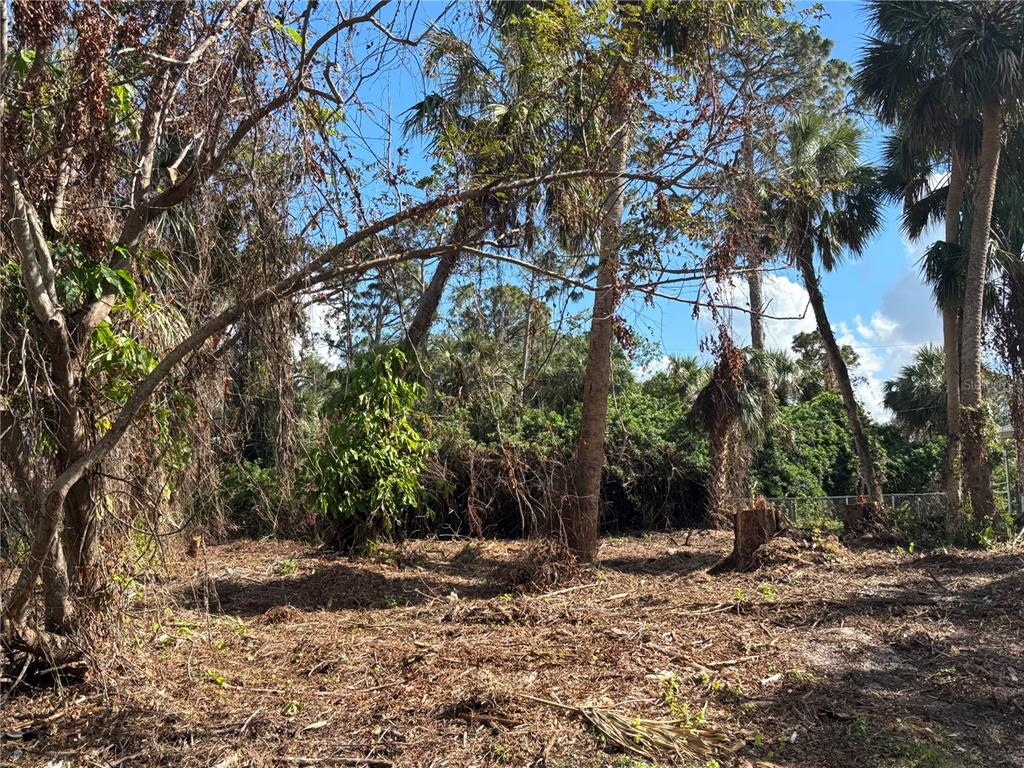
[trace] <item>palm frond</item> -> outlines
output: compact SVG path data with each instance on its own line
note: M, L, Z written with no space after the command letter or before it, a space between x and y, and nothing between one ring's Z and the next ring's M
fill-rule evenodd
M926 281L931 285L937 308L956 308L962 300L964 289L967 263L963 250L957 245L938 240L924 252L921 262L921 268Z
M945 357L942 349L928 344L918 350L913 361L902 368L896 379L884 383L883 403L894 415L894 421L911 439L921 439L931 435L943 434L946 430L946 392Z

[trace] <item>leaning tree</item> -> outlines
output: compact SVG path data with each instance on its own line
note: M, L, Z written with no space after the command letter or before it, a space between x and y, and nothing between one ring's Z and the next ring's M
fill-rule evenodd
M786 127L785 159L772 208L781 248L802 278L831 370L843 400L859 465L860 478L867 497L880 505L882 500L881 480L876 458L868 438L847 365L828 317L817 269L819 263L824 270L832 271L845 253L859 254L880 224L880 203L874 171L860 161L861 134L848 119L811 111Z
M361 13L326 20L314 18L314 5L296 11L282 6L279 17L247 0L201 7L174 2L106 7L90 4L14 2L12 19L6 19L8 4L0 5L0 85L0 184L3 190L3 228L0 244L14 271L4 283L5 385L0 407L5 462L31 536L20 575L2 609L4 639L56 652L67 643L45 641L24 622L37 579L43 576L46 630L63 632L73 625L76 599L90 596L99 587L102 465L173 368L243 317L277 301L282 291L267 293L266 285L214 305L200 324L168 338L163 350L147 347L133 331L175 300L150 280L164 258L157 226L230 171L239 172L238 160L260 150L262 135L318 98L313 71L338 40L379 24L384 1ZM319 267L310 262L291 275L285 286L295 287ZM366 62L352 59L345 76L356 76ZM109 386L114 370L123 381L112 398Z
M351 169L349 150L359 141L341 132L333 118L364 105L358 89L390 59L396 47L416 46L410 30L383 16L386 0L349 15L309 5L269 9L246 0L197 6L178 2L110 5L15 2L12 25L0 18L2 75L0 170L4 209L0 245L11 267L2 285L5 343L0 420L4 467L16 491L29 533L28 547L1 613L4 644L61 659L75 654L71 636L77 613L100 586L102 525L100 486L110 459L136 424L156 417L150 404L179 366L202 356L220 358L238 341L248 320L303 292L412 259L436 258L453 248L443 243L412 247L388 235L407 222L428 220L442 210L498 195L516 198L545 183L608 174L600 169L551 170L541 177L493 180L483 188L443 188L412 201L404 190L369 206ZM293 183L313 185L285 209L292 232L318 244L287 251L284 264L205 296L206 310L177 312L191 321L158 347L147 347L134 332L152 307L174 307L177 297L148 278L169 255L160 249L162 224L213 188L237 179L281 147L267 140L288 136L287 150L307 164ZM97 361L114 364L123 378L116 401L104 396L107 374ZM45 619L35 620L33 596L41 577ZM392 189L404 180L388 169L379 186Z

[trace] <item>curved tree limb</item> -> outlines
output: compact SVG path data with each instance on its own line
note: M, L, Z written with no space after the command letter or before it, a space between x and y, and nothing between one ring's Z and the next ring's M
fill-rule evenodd
M552 183L588 176L623 176L592 170L575 170L504 182L495 182L482 187L443 195L394 213L353 233L312 261L249 298L236 303L209 320L171 350L137 386L106 433L88 450L67 467L47 489L30 549L2 614L6 618L19 619L25 610L50 548L63 520L64 501L73 486L104 459L123 437L151 396L176 366L202 347L209 339L247 314L263 311L283 298L321 283L326 279L353 274L422 256L422 251L404 252L372 260L338 263L342 259L348 259L359 245L393 227L458 203L547 183ZM637 178L652 182L651 176L626 174L625 178Z

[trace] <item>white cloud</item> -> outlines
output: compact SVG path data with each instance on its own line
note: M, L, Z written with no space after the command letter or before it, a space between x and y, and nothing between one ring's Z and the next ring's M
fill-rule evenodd
M641 381L646 381L658 373L663 373L670 370L671 362L671 358L667 355L661 355L633 368L633 373L636 378Z
M840 343L854 348L859 358L859 365L852 373L856 379L855 387L859 401L873 418L884 421L892 417L883 404L884 382L897 376L900 368L910 362L921 345L941 342L941 321L931 299L930 289L923 283L917 265L931 235L926 233L919 244L906 244L907 266L886 289L880 298L879 306L868 318L858 314L848 319L833 319L833 329ZM816 326L805 289L801 284L782 272L764 276L765 313L772 316L765 319L766 342L769 347L789 350L794 336L798 333L815 330ZM745 281L718 287L718 302L749 308ZM726 315L738 344L748 344L750 338L748 313L734 309ZM710 333L715 329L709 319L701 319L702 333Z
M941 344L942 332L941 319L935 307L930 287L925 283L920 272L920 260L927 248L941 236L941 225L932 225L915 242L903 237L906 266L887 287L881 295L878 307L867 320L857 314L852 320L853 329L841 322L837 329L840 342L854 347L860 359L857 373L862 379L857 389L863 406L874 418L885 421L892 417L883 404L884 382L895 378L903 366L911 362L920 346L928 344Z
M858 399L864 409L876 419L887 420L888 416L883 403L884 385L889 368L885 345L886 340L893 337L900 327L877 311L866 324L860 316L854 317L854 326L856 330L852 331L846 323L841 323L835 328L838 343L853 347L858 355L859 363L855 370L850 372L856 377L855 387Z
M769 316L764 319L766 343L768 347L790 348L793 337L799 333L815 330L817 325L810 307L807 292L801 284L780 273L765 275L764 284L764 313Z
M814 330L816 326L808 301L807 293L801 284L783 273L769 273L764 276L763 296L765 307L764 327L767 347L789 349L793 338L798 333ZM749 311L749 299L746 281L738 280L731 283L722 283L712 287L718 303L732 305L739 309L723 310L723 316L732 330L735 342L741 345L750 344L750 328ZM702 315L700 323L702 334L712 333L715 327L709 316Z

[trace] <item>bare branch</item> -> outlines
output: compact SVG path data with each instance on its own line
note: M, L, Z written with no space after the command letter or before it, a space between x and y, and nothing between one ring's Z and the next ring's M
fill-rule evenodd
M298 65L295 75L277 95L242 121L218 150L213 147L214 137L210 136L209 159L205 162L196 162L188 173L176 181L167 189L146 202L137 201L136 206L124 223L117 242L126 249L132 250L148 224L164 212L182 203L220 168L256 126L269 116L296 98L302 90L302 83L317 52L331 39L339 33L356 25L367 22L391 0L378 0L366 14L344 18L317 39L304 55ZM80 339L87 338L98 325L106 318L113 307L115 295L107 293L87 307L78 318L76 336ZM208 47L208 43L193 51L186 63L192 63ZM118 268L127 268L129 264L126 257L120 255L113 264ZM229 14L218 28L222 30L235 18L236 14ZM246 2L241 2L237 8L241 8Z
M51 331L63 326L63 320L56 302L53 284L53 268L45 241L38 227L38 219L30 203L25 199L12 167L8 167L4 175L4 192L13 210L9 222L14 236L20 264L29 299L37 318L47 331L49 337Z

